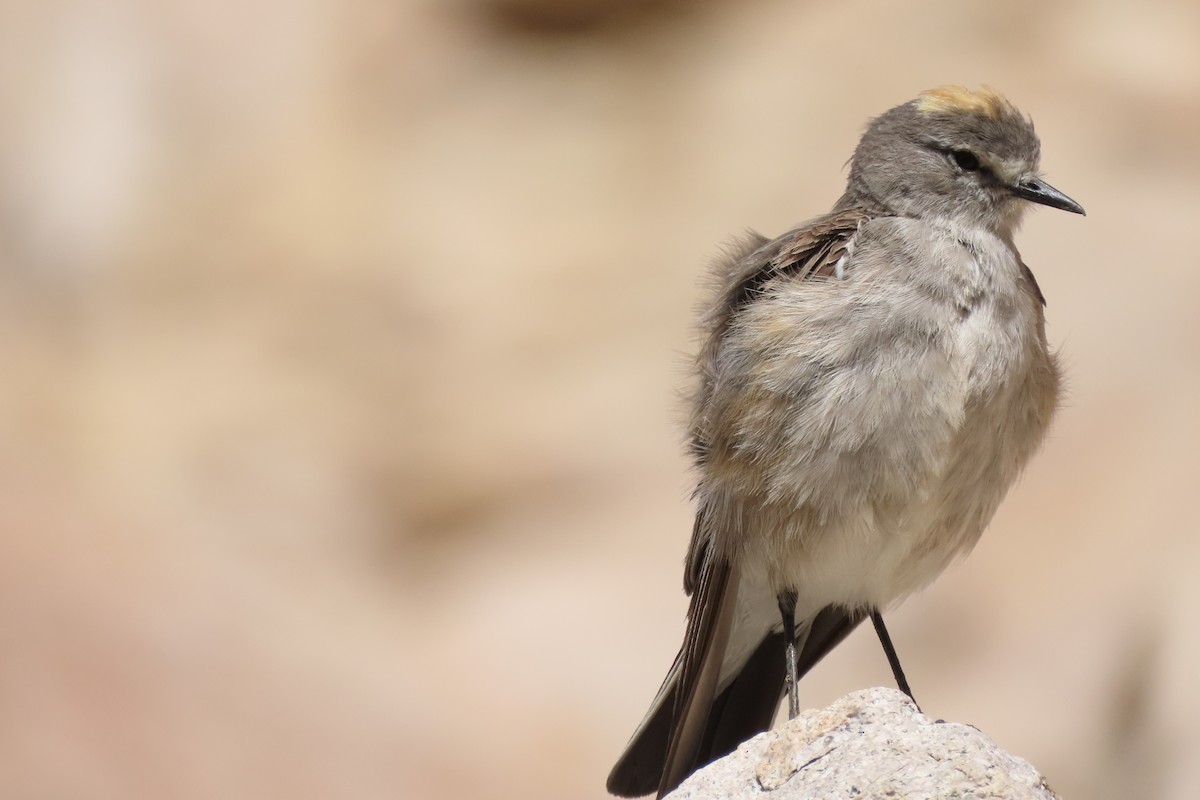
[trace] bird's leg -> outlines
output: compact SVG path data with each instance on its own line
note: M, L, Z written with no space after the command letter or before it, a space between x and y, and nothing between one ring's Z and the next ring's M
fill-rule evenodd
M785 667L786 685L788 692L788 719L795 719L799 714L799 702L797 685L798 681L798 655L796 647L795 616L795 608L797 600L797 595L794 591L780 593L777 598L782 619L783 633L785 640Z
M881 613L877 610L872 610L871 616L877 635L887 658L898 687L920 710L906 679L893 644L884 623Z

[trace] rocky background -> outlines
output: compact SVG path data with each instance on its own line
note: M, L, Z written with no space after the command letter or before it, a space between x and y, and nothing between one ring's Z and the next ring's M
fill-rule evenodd
M0 6L0 796L70 798L602 798L605 774L655 692L683 634L681 572L691 515L679 406L701 271L729 236L751 226L770 235L828 208L843 188L844 166L868 117L942 82L997 86L1037 121L1048 179L1087 206L1087 219L1042 209L1031 213L1019 241L1049 300L1049 329L1070 373L1070 395L1051 437L971 558L888 618L911 681L930 715L970 723L1036 766L1066 798L1192 797L1199 775L1200 654L1200 254L1200 5L1185 0L958 3L527 0L247 0L51 0ZM817 708L850 691L891 681L871 631L861 630L804 682L804 703Z

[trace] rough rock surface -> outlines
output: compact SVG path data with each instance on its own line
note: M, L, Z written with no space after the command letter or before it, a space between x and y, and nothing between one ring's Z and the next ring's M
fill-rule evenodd
M916 798L1034 800L1054 800L1058 797L1029 762L1004 752L979 730L961 723L938 723L922 714L906 696L892 689L874 688L845 695L825 709L805 711L801 716L744 743L733 753L694 774L669 796L670 800L761 797L769 795L775 800L795 800L817 798Z

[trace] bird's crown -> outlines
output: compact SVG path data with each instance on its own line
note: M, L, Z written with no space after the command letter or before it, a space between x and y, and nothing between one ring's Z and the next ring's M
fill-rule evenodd
M1010 101L997 91L986 86L975 91L959 85L945 85L921 92L916 102L917 110L925 114L948 113L969 113L995 120L1012 115L1020 116L1020 113Z

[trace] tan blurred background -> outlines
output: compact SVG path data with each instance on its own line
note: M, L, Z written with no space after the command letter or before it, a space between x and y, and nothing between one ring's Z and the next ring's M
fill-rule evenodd
M772 235L831 206L865 119L938 83L994 84L1037 120L1048 178L1088 207L1087 219L1041 209L1031 214L1019 241L1049 300L1050 336L1063 350L1072 390L1051 438L971 558L889 618L914 689L931 715L972 723L1038 766L1067 798L1193 797L1200 770L1200 589L1195 496L1200 468L1200 259L1193 250L1200 198L1200 5L1186 0L982 4L548 0L51 1L0 5L0 796L18 798L602 798L604 775L652 697L682 635L681 563L691 521L679 416L699 273L725 239L749 226ZM817 707L854 688L891 683L871 632L861 631L804 682L804 703Z

